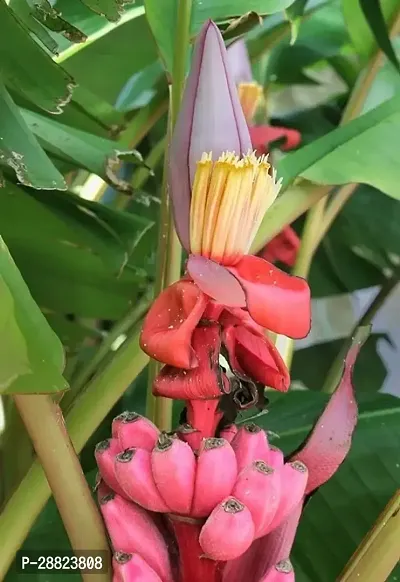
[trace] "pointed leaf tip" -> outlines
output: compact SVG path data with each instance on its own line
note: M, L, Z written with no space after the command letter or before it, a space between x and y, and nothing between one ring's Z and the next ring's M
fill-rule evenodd
M342 377L338 386L301 450L296 453L291 460L300 460L306 465L309 471L309 478L306 490L307 495L319 487L332 477L346 457L350 449L352 437L357 421L357 406L352 381L352 374L355 362L362 346L369 335L371 326L364 326L359 328L352 339L352 344L345 359Z

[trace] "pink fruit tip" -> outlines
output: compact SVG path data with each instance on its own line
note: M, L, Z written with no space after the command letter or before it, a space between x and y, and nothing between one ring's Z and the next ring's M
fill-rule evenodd
M110 492L105 495L102 496L99 500L100 505L104 505L111 501L115 498L115 494L114 492Z
M109 449L111 445L111 439L105 439L97 444L95 447L95 453L99 453L100 454L105 451Z
M113 557L118 564L125 564L131 560L133 556L133 554L124 552L117 551L119 552L115 552Z
M119 421L125 424L135 422L142 418L138 413L126 411L114 418L114 421Z
M282 560L275 565L275 568L277 572L287 574L291 573L293 570L292 564L291 564L290 560L286 559L287 560Z
M228 442L223 438L210 437L203 440L203 449L205 450L209 450L219 448L224 446Z
M245 507L241 502L236 499L232 497L223 503L222 502L222 507L225 512L234 514L242 511L246 508Z
M306 466L303 462L299 461L294 461L290 463L289 463L293 469L294 469L302 473L306 473L308 471Z
M270 474L274 473L274 468L268 465L268 464L261 460L257 460L253 462L253 466L255 467L258 472L269 475Z
M178 433L182 433L183 435L187 434L191 434L199 431L191 426L189 423L185 423L181 425L180 425L177 430Z
M125 463L130 462L133 458L136 452L136 448L127 448L116 456L115 458L117 462Z
M155 450L160 451L165 451L171 448L173 444L175 438L171 436L166 433L167 432L163 432L159 435L155 448Z
M257 425L253 423L249 423L249 424L244 425L244 428L247 432L252 433L257 433L261 431L263 429Z

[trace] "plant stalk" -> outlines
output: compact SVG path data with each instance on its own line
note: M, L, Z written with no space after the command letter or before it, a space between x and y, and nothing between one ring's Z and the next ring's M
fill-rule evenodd
M398 489L389 502L348 563L339 578L339 582L384 582L389 578L390 574L400 559L400 489Z
M34 394L30 395L14 395L15 402L22 419L31 438L39 460L45 473L47 481L50 486L73 549L81 550L109 552L108 544L102 520L92 497L80 464L65 427L62 413L58 405L47 395ZM103 573L81 574L84 580L94 580L100 582L105 582L111 579L110 574ZM22 509L25 510L25 504L21 504Z
M166 147L164 158L163 179L161 190L161 200L157 249L156 272L154 288L154 299L157 298L164 288L168 256L168 240L171 216L170 215L169 201L167 189L167 175L168 151ZM160 363L151 358L148 367L148 378L146 402L146 417L156 423L157 419L156 409L158 404L156 398L152 392L153 383L160 369ZM171 107L168 114L170 118Z
M116 352L109 364L90 381L73 403L65 418L68 432L76 453L80 452L88 440L107 414L123 394L126 389L144 368L148 361L148 356L139 348L139 331L135 330ZM36 459L0 514L0 537L1 541L0 564L0 580L3 579L16 554L51 494L51 490L40 462Z
M177 10L176 43L175 41L172 75L172 85L170 93L170 113L167 131L169 143L178 115L185 83L187 53L190 40L190 30L192 6L192 0L179 0ZM163 279L157 281L160 285L160 291L179 279L181 271L181 246L175 231L171 207L168 200L166 177L168 166L167 168L168 147L165 154L163 186L163 198L165 202L164 211L167 217L166 232L166 241L162 231L162 245L159 249L160 258L165 260L162 270L160 264L158 266ZM148 391L148 403L147 410L152 413L152 417L157 426L162 430L170 430L172 418L172 400L160 397L154 402L154 398L151 393L154 380L159 370L158 362L152 362L149 368Z
M397 285L399 280L400 271L396 271L390 278L388 278L353 329L350 335L345 340L326 377L322 390L322 392L330 394L334 392L340 380L343 368L345 358L351 346L353 336L359 327L369 324L390 295Z
M308 212L304 226L300 249L299 250L296 263L293 269L293 274L300 277L307 278L308 276L316 244L315 243L319 233L326 202L326 197L324 197L315 204Z
M178 582L222 582L223 563L206 558L199 542L199 536L204 522L187 521L178 517L170 516L169 520L175 534L178 543L180 560L179 569L180 576Z
M314 253L317 248L326 234L329 230L339 212L358 186L358 184L347 184L342 186L332 198L328 205L324 214L321 227L315 240Z

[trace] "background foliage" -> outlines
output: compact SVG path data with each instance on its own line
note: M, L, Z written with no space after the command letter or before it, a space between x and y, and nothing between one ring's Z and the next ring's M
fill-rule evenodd
M121 339L133 337L149 302L155 278L158 215L160 207L161 163L164 149L177 0L124 2L120 0L9 0L0 2L0 328L4 344L0 349L0 384L7 421L1 440L1 501L5 504L33 462L33 451L8 393L57 392L71 386L60 402L66 416L89 381L98 379L119 348ZM207 17L216 20L228 42L245 33L257 81L266 89L269 123L295 128L303 135L300 149L284 157L275 151L278 172L289 189L300 180L336 186L356 182L358 187L322 241L309 276L313 298L325 298L384 283L400 261L400 163L400 116L398 39L388 37L400 20L399 0L194 0L190 32L192 40ZM299 582L331 582L339 573L399 483L399 399L378 394L387 373L375 346L382 336L373 333L363 351L354 373L361 414L351 455L335 477L309 503L295 544L294 559ZM296 351L293 364L293 379L309 388L271 399L270 414L258 418L263 427L278 434L284 450L292 450L304 438L327 397L319 392L340 344L340 340ZM82 464L90 482L94 480L93 444L108 436L111 418L126 408L144 412L146 370L122 394L115 395L116 402L81 453ZM24 548L65 548L69 545L54 503L51 499L32 528ZM344 125L339 124L351 94L373 69L374 75L358 118ZM6 579L11 582L21 577L12 566ZM264 244L269 239L268 220L261 229ZM298 218L294 226L300 234L304 219ZM50 581L49 574L35 578Z

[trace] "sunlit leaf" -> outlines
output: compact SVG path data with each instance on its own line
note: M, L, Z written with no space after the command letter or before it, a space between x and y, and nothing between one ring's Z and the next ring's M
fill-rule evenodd
M131 186L126 182L117 178L114 171L121 158L139 165L143 165L143 161L138 151L119 150L118 145L110 140L86 133L30 111L22 110L22 114L28 126L36 136L45 149L60 158L85 168L102 177L119 189L125 192L131 192Z
M124 10L125 5L132 3L135 0L81 0L85 5L93 11L105 17L109 20L113 22L118 21L122 14Z
M42 149L27 125L19 110L13 102L5 87L0 80L0 163L10 166L14 171L19 181L25 185L36 188L55 189L66 189L65 181Z
M398 163L397 156L400 146L400 97L395 97L362 116L341 127L336 129L319 139L289 155L278 165L278 175L283 176L285 184L289 183L297 176L301 175L307 179L318 183L325 184L365 183L373 186L395 198L400 198L398 185L400 177L400 167ZM380 147L375 147L378 142Z
M58 54L58 46L54 39L46 30L46 28L54 32L60 33L72 42L84 42L87 38L85 34L65 20L57 10L53 8L48 0L11 0L9 5L15 13L30 30L54 53Z
M301 22L307 2L309 0L296 0L293 4L286 9L286 15L291 25L291 44L294 44L297 38Z
M120 19L117 23L110 23L95 14L91 14L84 5L75 3L71 0L62 4L64 17L77 26L88 35L88 39L84 45L64 45L65 50L61 52L58 60L73 77L77 83L110 103L114 104L124 84L136 73L157 60L156 46L145 15L143 7L133 5ZM79 12L79 4L85 11ZM99 70L107 72L99 75Z
M359 0L361 8L374 36L377 44L381 50L398 71L400 71L400 65L389 37L384 15L382 11L380 0Z
M349 34L351 38L353 45L363 62L367 62L370 57L375 53L379 44L376 39L376 36L370 26L363 10L361 1L347 0L342 0L342 4L343 12ZM374 13L373 20L379 19L378 10L383 16L384 21L380 17L379 28L379 36L386 35L386 45L388 41L387 29L398 13L399 7L398 0L366 0L365 4L370 11ZM377 26L376 20L373 26ZM382 30L385 26L385 32Z
M54 113L61 113L63 106L68 103L71 98L74 82L72 78L59 66L51 58L31 37L28 30L17 18L13 12L3 0L0 4L0 39L1 69L4 82L45 110Z

